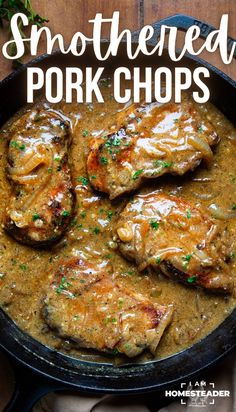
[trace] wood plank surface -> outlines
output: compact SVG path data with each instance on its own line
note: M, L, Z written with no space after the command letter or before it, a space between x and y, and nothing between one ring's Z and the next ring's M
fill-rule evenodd
M49 19L48 27L50 27L52 34L62 33L66 42L68 44L73 34L79 31L88 36L92 34L91 26L93 26L87 22L94 17L96 13L102 13L104 17L108 18L112 16L113 11L120 10L120 29L129 28L130 30L134 30L140 27L140 1L138 0L95 0L57 0L53 1L39 0L32 0L32 4L35 10L41 15ZM2 80L5 76L11 72L11 62L2 56L1 55L0 66L0 80ZM7 33L3 33L0 30L0 45L2 48L3 42L7 40ZM45 53L45 42L43 41L40 47L40 54ZM104 38L108 35L108 24L102 34ZM24 61L30 60L33 58L27 55Z
M182 13L190 15L207 22L217 27L219 26L220 18L225 13L229 14L229 36L236 38L236 0L86 0L58 0L54 1L38 0L32 0L33 7L42 15L49 19L48 28L49 26L53 34L62 33L67 43L76 31L84 32L87 35L91 35L91 25L87 21L94 17L97 12L103 13L104 17L110 17L115 10L120 11L120 29L127 28L134 30L140 27L144 24L148 24L177 13ZM236 80L236 60L229 65L223 64L218 53L204 53L200 56L215 65ZM11 69L11 63L1 56L0 65L0 80L10 73ZM0 32L0 47L7 38L7 33ZM42 54L45 50L45 44L43 41L40 48ZM108 24L103 32L103 36L106 37L108 32ZM30 56L26 56L25 61L30 60Z
M236 0L166 0L162 1L154 0L144 0L144 24L148 24L178 13L190 15L198 19L208 23L217 28L219 27L220 19L223 14L229 14L229 35L235 39L236 39ZM235 58L230 65L224 65L218 52L212 54L207 52L205 52L198 56L208 61L236 80L236 61ZM197 44L201 45L201 39ZM181 39L179 45L182 44Z

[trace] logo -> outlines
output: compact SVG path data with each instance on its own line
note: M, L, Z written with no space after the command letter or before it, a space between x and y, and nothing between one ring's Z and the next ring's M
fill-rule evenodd
M215 389L215 383L211 382L207 383L206 381L201 381L191 382L187 383L180 383L181 390L165 390L165 396L167 397L176 398L180 398L180 402L182 405L186 405L194 407L205 407L208 405L214 405L216 398L221 398L230 397L230 390L221 390Z

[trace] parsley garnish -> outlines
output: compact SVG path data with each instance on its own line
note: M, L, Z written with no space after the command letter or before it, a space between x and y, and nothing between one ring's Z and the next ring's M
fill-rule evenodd
M110 220L113 216L113 212L112 211L108 211L107 214L108 219Z
M152 229L157 230L159 227L159 223L156 221L152 220L150 223L150 227L151 225Z
M183 267L186 269L189 262L192 256L192 254L187 254L186 256L182 257L183 263Z
M197 276L192 276L188 278L187 281L189 283L193 283L197 280Z
M87 137L89 134L89 132L86 128L84 131L83 129L82 135L83 137Z
M15 142L14 140L10 142L10 146L14 148L22 150L22 151L25 150L26 146L25 144L21 144L21 146L16 140Z
M26 271L28 267L27 266L26 264L20 264L19 266L21 270Z
M173 162L168 162L160 160L156 160L155 162L154 160L154 166L157 167L161 166L163 168L167 168L172 166Z
M202 133L203 131L203 127L201 125L198 129L198 133Z
M69 217L70 216L70 212L66 210L62 211L61 215L64 217Z
M190 210L187 210L186 215L189 220L191 218L191 214Z
M88 185L88 178L81 176L77 178L77 181L81 182L84 186Z
M61 281L59 285L56 290L56 292L60 294L61 292L71 285L72 284L66 281L66 277L64 275L61 279Z
M100 159L100 163L104 165L107 165L108 161L106 157L101 157Z
M133 175L132 178L133 180L137 180L137 179L143 171L143 169L141 169L137 170Z

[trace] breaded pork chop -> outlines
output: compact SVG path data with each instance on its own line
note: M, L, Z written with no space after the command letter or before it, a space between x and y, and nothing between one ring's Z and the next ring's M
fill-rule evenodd
M67 227L73 211L74 204L68 159L68 148L71 140L69 122L64 120L60 114L49 110L33 110L24 114L14 123L10 129L7 173L12 186L12 194L9 205L6 210L5 227L8 232L20 242L37 246L45 246L59 239Z
M233 283L227 263L230 252L229 242L227 238L227 232L216 225L207 214L192 204L182 199L170 195L155 193L137 196L128 204L120 215L115 228L115 233L119 241L119 247L122 254L129 259L136 262L140 270L151 267L162 272L172 278L189 285L199 285L207 289L222 292L232 292Z
M112 351L116 350L130 357L134 357L147 348L154 354L163 333L171 319L172 311L171 307L154 304L142 295L133 293L120 285L107 274L108 268L77 258L73 258L62 264L52 280L45 299L43 312L46 323L62 337L76 342L79 347L93 349L100 351Z
M133 104L118 114L115 120L117 124L106 133L104 132L99 136L92 140L87 162L88 176L93 187L98 190L109 194L111 200L118 196L138 188L144 179L155 178L167 173L175 175L182 175L188 171L193 170L204 160L209 163L212 159L213 154L211 149L219 140L211 122L200 112L195 103L186 96L181 104L170 103L161 105L155 103L144 105Z

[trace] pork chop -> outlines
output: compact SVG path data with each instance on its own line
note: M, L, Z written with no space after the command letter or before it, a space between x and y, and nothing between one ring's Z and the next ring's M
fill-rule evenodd
M114 231L118 239L120 252L127 258L136 262L140 270L150 267L161 271L168 276L188 285L199 285L207 289L222 292L232 292L233 283L227 262L230 254L229 240L226 231L213 222L206 212L202 211L194 205L182 199L169 195L157 193L136 196L133 202L128 203L124 210L120 215Z
M138 105L134 104L119 113L115 119L116 125L92 140L87 162L87 169L91 184L95 189L109 194L111 200L118 196L138 188L144 179L156 178L164 174L182 175L188 171L194 170L203 159L208 163L212 161L213 153L211 147L215 145L219 139L210 121L200 112L195 103L186 96L181 104L170 103L161 105L155 103Z
M141 295L133 293L120 285L108 275L108 269L102 265L95 264L78 258L74 258L62 264L54 276L45 299L43 314L46 322L60 337L72 340L80 347L109 352L116 350L132 358L147 348L154 354L162 336L171 319L172 307L157 305Z
M74 204L68 159L68 149L70 142L70 130L69 123L58 113L48 110L33 110L24 114L11 126L9 140L7 174L12 186L12 195L6 211L5 228L14 238L23 243L38 246L45 246L59 239L66 229L73 213Z

